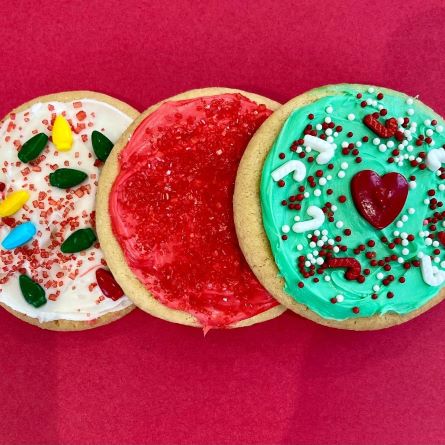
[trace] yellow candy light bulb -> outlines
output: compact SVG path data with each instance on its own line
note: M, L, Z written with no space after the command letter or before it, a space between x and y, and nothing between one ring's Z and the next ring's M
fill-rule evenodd
M8 217L14 214L20 210L24 205L30 197L29 193L25 190L19 190L21 191L16 191L9 194L6 197L0 204L0 217Z
M68 151L71 149L73 142L73 138L71 129L69 124L65 118L61 115L58 115L54 122L52 133L52 140L58 151Z

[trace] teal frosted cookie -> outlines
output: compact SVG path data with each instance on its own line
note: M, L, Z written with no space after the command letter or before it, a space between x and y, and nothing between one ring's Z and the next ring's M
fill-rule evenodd
M263 283L283 304L316 321L333 326L357 329L373 329L400 323L417 315L442 299L440 291L445 279L445 209L444 205L445 171L441 164L445 159L445 136L443 119L415 98L387 89L358 85L336 85L313 90L289 102L270 118L252 141L239 170L235 202L235 215L240 243L253 269ZM246 220L246 208L251 209L252 220Z

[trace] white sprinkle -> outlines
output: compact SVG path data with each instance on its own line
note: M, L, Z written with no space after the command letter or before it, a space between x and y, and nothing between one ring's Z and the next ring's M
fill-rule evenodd
M325 120L326 123L331 123L332 119L330 117L326 117Z
M412 152L413 150L413 146L409 145L407 148L407 150L408 152Z
M409 188L411 189L415 189L417 185L415 181L410 181L409 184Z
M403 247L404 245L404 247L408 246L409 242L407 239L403 239L401 243Z
M445 261L442 261L440 264L441 268L445 268Z
M296 215L295 217L294 215L294 221L298 222L299 220L300 222L300 216ZM308 236L311 237L311 235Z
M340 303L344 301L344 296L340 294L336 296L336 297L337 302L341 302Z
M362 146L362 142L361 141L357 141L355 145L356 145L357 148L360 148Z
M342 148L347 148L349 144L346 142L342 142Z
M332 143L334 140L335 139L331 136L328 136L326 140L327 140L328 143Z
M398 263L402 264L406 261L401 257L398 257L397 262L398 260Z
M388 141L386 145L387 145L388 148L393 148L395 144L394 143L394 142L390 140L391 141Z
M330 276L325 276L324 279L325 281L329 282L331 280Z
M328 106L327 108L326 106L325 112L329 114L333 112L333 108L332 106Z
M384 278L384 274L382 272L378 272L380 273L377 273L376 278L380 280Z
M439 263L440 261L440 257L434 257L433 261L436 263Z
M432 129L428 129L427 131L426 129L426 135L428 136L432 136L434 133Z
M408 216L407 215L403 215L401 218L402 221L404 222L408 221Z
M430 202L431 201L427 198L423 200L423 203L426 205L428 205Z
M309 153L313 150L312 149L311 147L306 147L306 152Z
M381 153L386 152L387 148L388 147L384 144L380 144L378 148Z
M338 253L340 250L338 246L334 246L333 248L333 252L336 253Z
M396 226L396 227L400 228L403 227L403 222L401 221L397 221Z
M443 184L439 184L438 188L439 188L440 191L444 191L445 189L445 185Z
M432 244L432 240L429 238L425 238L424 243L426 244L424 245L430 246Z
M424 253L423 252L419 252L417 255L418 258L420 259L424 257Z
M312 241L309 243L309 247L314 248L316 247L316 243Z
M327 183L327 179L323 177L319 179L319 183L322 187L323 186Z
M332 246L335 244L335 240L333 239L328 239L328 244Z
M321 232L322 235L325 236L329 233L328 232L326 229L323 229Z
M298 146L296 150L297 153L301 153L302 151L302 147L300 146Z
M314 193L314 196L319 197L321 194L321 190L319 189L315 189L313 193Z
M299 251L303 250L303 245L302 244L298 244L297 246L297 250Z
M341 169L346 170L349 166L347 162L342 162L341 165Z
M310 196L309 192L304 192L303 196L306 198L308 198Z
M431 120L427 119L425 120L424 121L424 125L426 126L430 126L431 124Z
M342 170L341 169L338 173L338 177L340 178L344 178L345 176L345 172Z
M331 209L333 212L337 211L337 206L336 205L332 205L331 208Z
M318 229L314 231L314 235L316 236L320 236L321 233L320 230L319 231Z
M404 118L400 117L396 119L398 120L397 121L399 125L403 124L404 122Z
M329 181L332 180L332 176L330 175L329 175L325 178Z
M322 124L316 124L315 128L317 128L315 129L319 131L322 130Z
M319 247L322 247L324 243L322 240L318 240L320 241L317 241L316 245Z
M305 265L306 267L310 267L311 266L311 262L309 261L305 261Z
M439 247L439 242L437 241L433 241L432 245L434 246L432 247Z
M381 141L380 140L380 139L376 137L376 138L373 139L373 144L375 145L379 145Z
M402 251L402 255L406 255L405 256L409 254L409 249L407 248L403 248Z
M355 115L352 113L351 113L347 115L348 119L348 120L353 121L355 119Z
M324 259L322 257L318 257L316 260L316 262L318 265L322 265L324 263Z
M406 239L408 235L407 232L402 232L400 235L402 239Z
M375 89L373 87L369 87L368 90L369 93L374 93Z
M436 130L438 133L442 133L443 131L443 127L442 125L438 125L436 126Z
M332 129L328 128L325 132L327 136L331 136L333 132Z
M337 221L336 223L336 227L340 229L344 226L344 223L341 221Z
M407 110L407 114L411 116L414 114L414 109L410 108Z
M393 235L397 237L398 236L400 235L400 232L396 230L397 231L393 231Z
M287 225L283 225L282 228L282 232L284 233L288 233L290 231L290 227Z
M406 103L409 105L412 105L413 103L413 99L410 97L406 99Z
M376 285L373 286L373 288L374 292L378 292L380 290L380 286L376 284Z
M408 208L408 213L411 215L415 213L415 209L413 208Z

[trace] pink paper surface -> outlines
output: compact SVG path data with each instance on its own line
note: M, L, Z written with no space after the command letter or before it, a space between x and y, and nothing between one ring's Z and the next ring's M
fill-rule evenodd
M0 444L273 444L445 444L445 303L410 323L384 331L359 333L327 329L289 313L278 319L247 329L209 333L205 339L200 331L163 322L138 311L107 327L80 333L57 333L41 331L0 310ZM382 85L416 95L443 115L445 111L444 43L445 4L441 1L270 1L147 2L95 1L68 2L3 1L0 17L0 115L35 96L66 90L91 89L117 96L141 110L159 100L187 89L210 86L239 87L283 102L312 87L330 83L358 82Z

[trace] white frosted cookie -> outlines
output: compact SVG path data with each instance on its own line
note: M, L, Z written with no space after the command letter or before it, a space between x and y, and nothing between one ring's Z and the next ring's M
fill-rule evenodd
M95 204L96 190L102 165L114 143L138 115L137 111L123 102L102 94L85 91L75 91L39 97L10 112L0 124L0 305L19 318L43 328L57 330L82 330L106 324L127 314L133 307L130 301L123 293L108 270L95 235Z

